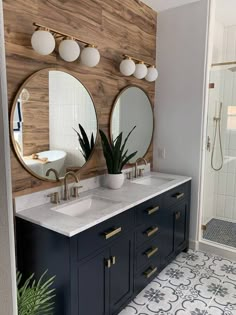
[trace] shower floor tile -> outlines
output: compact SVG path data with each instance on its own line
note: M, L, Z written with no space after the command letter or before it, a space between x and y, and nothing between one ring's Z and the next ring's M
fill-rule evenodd
M188 253L182 253L169 265L119 314L120 315L212 315L236 315L236 263L227 259L202 252L189 250Z
M236 223L229 222L217 219L213 219L208 222L206 226L206 229L203 233L203 238L212 241L225 245L229 246L234 247L236 248Z

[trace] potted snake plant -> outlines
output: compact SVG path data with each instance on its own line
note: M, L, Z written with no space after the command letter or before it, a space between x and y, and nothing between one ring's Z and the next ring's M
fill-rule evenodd
M23 277L21 273L17 271L17 295L18 311L18 315L54 315L54 306L55 290L56 289L52 288L55 276L45 280L45 276L47 272L46 270L37 282L35 279L34 274L33 274L27 279L23 281Z
M136 155L137 151L129 154L127 149L125 147L128 140L131 134L136 127L134 126L127 136L123 143L123 131L113 140L109 141L103 131L99 130L101 138L103 153L105 158L108 171L107 178L107 186L112 189L117 189L121 188L124 182L124 175L122 172L123 167Z

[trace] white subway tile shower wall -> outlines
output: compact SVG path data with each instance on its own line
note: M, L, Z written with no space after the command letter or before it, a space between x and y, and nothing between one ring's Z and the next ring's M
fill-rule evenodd
M78 81L72 76L60 71L50 71L49 76L49 83L50 87L49 92L49 104L50 102L49 110L50 144L50 149L55 150L59 149L67 152L66 162L65 165L75 166L84 164L84 158L80 150L77 134L73 129L74 128L78 131L78 123L80 122L85 130L89 138L90 138L96 124L96 116L92 106L87 102L91 103L91 99L87 97L87 91L84 95L85 90L78 88ZM85 106L79 106L82 102ZM62 128L63 129L63 137L61 133ZM73 114L71 118L71 113Z
M215 89L210 90L210 99L208 115L209 122L208 127L208 132L212 140L215 124L213 121L214 112L216 107L216 100L223 103L221 127L222 131L222 140L224 160L224 167L218 172L213 174L211 178L215 182L213 200L217 201L210 204L209 201L211 198L209 191L213 186L208 186L204 205L207 218L205 223L211 219L210 214L214 217L220 218L225 220L236 221L236 130L229 129L227 125L228 121L228 106L236 106L236 73L228 70L211 72L211 82L215 82ZM224 28L224 35L221 53L219 48L215 47L215 53L213 62L232 61L236 60L236 25ZM213 173L209 170L210 166L208 162L206 177L208 177L208 173ZM217 155L216 164L219 160L219 154L218 152ZM218 39L216 46L221 44ZM219 153L219 149L217 145L216 149ZM220 27L218 25L217 30L219 31ZM218 108L215 114L218 114ZM207 158L210 158L210 153ZM223 34L221 32L217 34Z

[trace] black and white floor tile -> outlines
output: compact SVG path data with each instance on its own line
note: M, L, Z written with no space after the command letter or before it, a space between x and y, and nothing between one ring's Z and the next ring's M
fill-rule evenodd
M169 265L119 314L120 315L189 315L236 315L236 262L225 259L221 257L201 252L194 252L190 250L188 253L182 253Z

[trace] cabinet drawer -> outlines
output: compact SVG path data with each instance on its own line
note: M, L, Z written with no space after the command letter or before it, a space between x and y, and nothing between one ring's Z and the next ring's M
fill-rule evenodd
M155 223L152 224L148 223L150 224L143 225L137 228L135 233L136 243L136 247L140 246L144 243L155 238L156 237L160 235L160 228L159 224Z
M165 193L164 198L164 204L166 208L171 206L177 203L182 201L186 198L187 190L187 184L183 184Z
M161 269L160 264L160 257L158 256L153 258L152 259L148 265L147 265L143 268L136 274L135 281L135 293L137 293L139 292L148 285L148 283L152 280L157 276Z
M136 257L136 270L138 270L150 262L153 258L160 257L160 246L161 241L159 237L158 237L146 243L142 247L137 250Z
M87 256L97 250L107 245L121 236L123 236L125 232L133 230L134 224L134 213L132 209L127 211L91 228L86 231L79 234L77 243L78 245L78 258L79 260Z
M144 224L149 222L153 222L153 220L157 220L160 215L162 208L162 196L158 196L149 200L144 203L137 206L135 211L136 219L136 223L137 225Z

